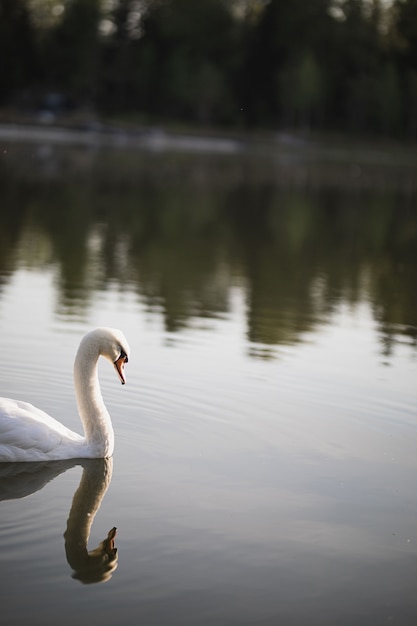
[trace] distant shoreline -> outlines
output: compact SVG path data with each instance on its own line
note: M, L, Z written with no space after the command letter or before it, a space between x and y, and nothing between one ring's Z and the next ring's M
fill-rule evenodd
M243 142L232 138L185 134L174 134L161 129L135 130L128 130L120 128L103 127L79 129L60 126L51 126L16 124L0 124L0 140L7 141L14 141L22 143L29 142L42 142L46 141L56 144L73 144L93 146L116 147L129 147L159 151L168 150L174 150L194 152L216 152L226 154L233 154L241 151L243 147Z
M75 145L99 148L133 149L157 152L169 152L229 155L237 155L250 154L254 156L294 158L298 161L352 162L362 164L411 168L417 170L417 146L394 141L338 135L313 135L288 132L251 133L231 134L212 131L206 132L197 129L183 130L168 130L158 127L129 128L108 124L93 124L82 127L74 127L62 125L48 125L29 123L0 123L0 142L33 143L46 143L65 146Z

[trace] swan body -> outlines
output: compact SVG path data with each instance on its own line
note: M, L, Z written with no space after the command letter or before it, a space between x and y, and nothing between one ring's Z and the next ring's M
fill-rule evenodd
M43 411L26 402L0 397L0 462L24 462L62 460L78 458L108 458L112 456L114 445L114 432L109 414L104 404L99 385L97 365L101 355L113 364L123 385L125 383L124 364L128 361L129 347L122 331L109 328L98 328L88 333L82 340L78 349L74 365L74 384L79 414L84 428L84 436L72 431Z

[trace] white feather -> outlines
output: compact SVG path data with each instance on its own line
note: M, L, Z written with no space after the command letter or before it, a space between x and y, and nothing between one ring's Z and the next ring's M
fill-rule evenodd
M78 350L74 366L74 376L75 390L80 417L84 427L84 436L72 431L48 414L29 403L7 398L0 398L0 462L19 462L47 460L59 460L75 458L100 458L109 457L113 454L114 438L111 420L103 401L100 390L97 371L97 362L100 355L115 363L123 354L127 357L129 353L128 344L123 334L119 331L107 328L99 328L87 334L83 339Z

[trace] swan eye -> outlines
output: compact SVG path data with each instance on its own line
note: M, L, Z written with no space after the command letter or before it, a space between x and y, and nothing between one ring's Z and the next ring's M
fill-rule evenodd
M120 355L119 359L123 359L126 364L128 361L128 357L124 350L122 349L121 348Z

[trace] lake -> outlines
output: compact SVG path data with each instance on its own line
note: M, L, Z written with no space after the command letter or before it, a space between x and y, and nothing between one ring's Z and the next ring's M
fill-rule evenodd
M417 160L379 151L315 150L283 144L256 151L190 151L3 141L0 165L0 395L30 401L75 430L81 431L73 393L72 364L79 341L89 329L106 324L123 330L132 348L123 388L108 363L100 364L100 382L115 430L115 452L112 460L0 465L1 604L3 625L38 624L144 625L345 625L416 624L417 614Z

